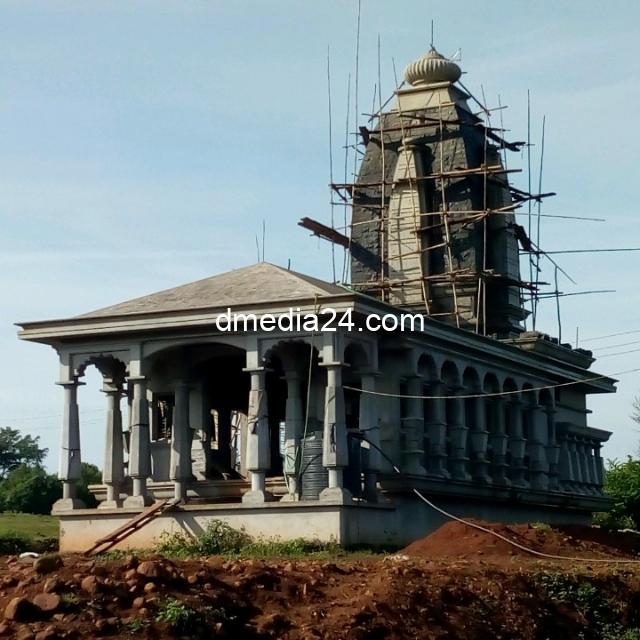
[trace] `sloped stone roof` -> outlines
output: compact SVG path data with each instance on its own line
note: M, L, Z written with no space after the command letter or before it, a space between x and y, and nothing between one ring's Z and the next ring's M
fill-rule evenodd
M121 303L78 316L78 318L95 318L213 308L243 306L271 302L319 298L350 293L345 288L268 263L259 263L247 267L238 269Z

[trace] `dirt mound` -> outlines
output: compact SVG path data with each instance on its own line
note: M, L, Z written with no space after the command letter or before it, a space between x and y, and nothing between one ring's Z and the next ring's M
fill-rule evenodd
M0 640L82 640L92 638L164 640L174 638L248 640L400 640L418 638L429 640L491 640L495 638L529 640L543 638L601 640L605 626L621 636L625 628L640 632L640 573L605 564L590 568L582 564L526 562L497 564L478 559L454 561L396 556L374 556L321 559L228 559L217 557L172 561L156 555L106 560L61 555L50 572L42 573L30 562L11 557L0 558ZM450 529L433 535L439 539L452 534Z
M605 559L610 558L635 558L640 550L640 535L632 533L609 532L593 527L579 526L552 527L545 525L519 524L510 525L471 521L514 542L538 552L558 556ZM478 557L507 558L511 556L534 556L512 545L496 536L453 520L444 525L431 534L412 543L400 552L409 556L430 557L448 557L467 558Z

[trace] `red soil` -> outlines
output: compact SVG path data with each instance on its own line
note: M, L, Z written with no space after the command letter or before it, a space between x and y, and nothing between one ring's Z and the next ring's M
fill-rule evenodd
M640 535L632 533L610 533L596 528L583 526L568 526L556 528L526 524L507 525L476 522L481 526L535 551L547 554L572 558L634 558L640 550ZM495 536L458 522L449 522L431 534L411 544L399 553L414 556L439 558L444 557L470 558L477 557L508 558L512 556L536 557Z

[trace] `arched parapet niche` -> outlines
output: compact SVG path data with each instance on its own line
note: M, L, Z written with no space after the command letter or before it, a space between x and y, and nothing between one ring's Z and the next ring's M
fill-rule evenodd
M300 336L287 339L261 340L258 349L259 362L268 368L280 367L285 372L294 372L301 375L309 370L309 359L312 358L312 366L317 365L319 354L319 344L314 344L313 338Z
M516 401L520 399L519 385L513 377L506 377L502 385L502 389L505 395L504 394L505 401L508 402L512 400Z
M141 348L141 359L146 360L156 358L158 353L167 352L173 349L186 348L194 345L198 346L211 344L214 345L224 345L245 351L248 349L248 337L241 335L233 335L204 336L194 336L178 339L156 340L145 342Z
M538 392L534 388L532 384L527 382L521 385L521 398L524 408L529 409L538 406Z
M496 394L500 393L501 389L500 383L497 377L494 373L486 373L483 380L483 390L485 394ZM500 396L493 395L494 398Z
M412 356L415 358L412 365L412 369L416 375L422 377L425 384L431 384L440 381L440 364L432 354L421 351L412 352Z
M344 348L342 354L343 362L360 373L378 370L378 354L377 343L373 341L358 340L357 338L347 337L344 342Z
M456 392L461 389L462 383L458 365L453 360L446 360L442 365L440 372L440 379L446 386L450 392Z
M465 391L465 395L474 395L480 393L482 390L482 386L480 382L480 376L477 370L474 367L468 366L463 370L462 381L462 385Z
M550 411L555 411L555 402L554 395L551 389L541 389L538 393L538 403L541 407Z
M126 377L129 373L129 351L119 351L117 352L103 352L91 354L76 354L71 357L73 376L76 379L84 378L88 367L95 367L100 373L104 381L113 385L121 387L124 383Z
M372 363L371 352L362 343L355 341L349 341L346 345L343 352L343 361L347 369L346 375L359 376L374 369L374 363Z

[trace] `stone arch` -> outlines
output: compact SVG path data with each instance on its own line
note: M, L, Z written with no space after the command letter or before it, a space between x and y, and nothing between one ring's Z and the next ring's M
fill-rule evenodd
M466 393L469 395L480 392L481 390L480 377L477 371L474 367L468 366L464 369L462 379L462 383L464 388L466 389Z
M369 355L363 345L357 342L349 342L345 347L343 354L343 361L355 372L362 372L371 366Z
M441 367L440 379L445 383L450 390L456 390L460 388L461 384L461 379L457 365L452 360L446 360Z
M80 378L84 376L88 367L94 366L100 373L105 380L110 380L112 384L121 385L123 383L128 371L128 362L115 356L115 355L109 353L105 354L96 354L88 355L81 360L75 367L75 377Z
M433 382L439 380L438 368L434 359L429 353L421 353L416 364L416 373L420 376L427 382Z

